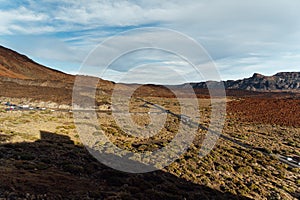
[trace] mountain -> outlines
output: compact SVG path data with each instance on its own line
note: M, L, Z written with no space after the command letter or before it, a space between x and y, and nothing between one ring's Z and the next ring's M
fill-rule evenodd
M29 58L14 51L10 49L0 46L0 77L5 78L11 79L32 80L46 80L67 82L71 82L74 78L73 76L41 65L35 62Z
M55 88L67 88L71 89L75 80L75 76L71 75L46 67L35 62L29 58L3 46L0 46L0 84L7 82L13 83L24 86L39 86ZM255 73L252 77L239 80L231 80L220 82L216 82L210 81L216 84L224 83L226 89L232 89L252 91L300 91L300 72L283 72L270 76L265 76L261 74ZM99 86L103 87L107 90L111 90L114 86L114 82L99 79ZM189 83L194 89L205 89L208 82L201 82L199 83ZM157 91L159 87L148 85L148 91L153 90ZM176 88L184 88L189 84L182 84L184 85L176 86ZM126 84L118 84L126 89L130 85Z
M70 104L72 99L72 92L75 80L75 76L58 71L47 67L37 63L31 59L24 55L22 55L17 52L2 46L0 46L0 97L6 97L27 98L46 101L50 101L68 104ZM99 80L98 85L104 91L111 91L114 85L114 83L110 81L106 81L98 78L95 78ZM82 87L89 86L89 81L81 82ZM85 80L93 77L86 76Z
M281 72L271 76L265 76L261 74L255 73L252 77L234 81L235 80L231 80L220 82L212 82L217 85L223 83L226 89L236 89L240 90L257 91L300 91L300 72ZM206 82L202 82L198 83L191 83L192 87L195 88L207 88Z
M47 101L70 103L70 99L72 98L72 88L75 76L71 75L46 67L35 62L26 56L18 53L12 50L0 45L0 97L9 97L24 98Z

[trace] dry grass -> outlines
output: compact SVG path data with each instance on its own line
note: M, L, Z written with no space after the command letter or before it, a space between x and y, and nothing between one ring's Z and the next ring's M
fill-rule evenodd
M227 192L233 195L248 197L252 199L296 199L300 197L299 182L300 178L299 170L290 168L273 157L267 156L259 152L244 148L221 138L211 153L202 159L198 156L204 136L206 132L200 129L193 143L186 153L169 166L162 170L166 173L171 174L180 179L188 181L197 185L211 188L222 193ZM134 129L131 125L120 127L116 122L112 113L98 113L99 124L109 139L120 148L135 152L144 152L156 150L169 144L178 130L179 121L176 117L168 115L165 122L159 132L151 132L152 136L147 139L138 138L131 135L140 133L150 122L148 112L153 110L143 106L142 102L133 99L130 104L131 112L129 116L138 129ZM29 112L5 112L0 114L2 144L39 141L38 133L42 130L68 136L80 146L79 136L70 113L52 112ZM236 115L228 114L223 133L232 137L255 148L262 148L271 153L279 153L285 155L300 155L299 136L300 128L278 125L258 124L251 121L237 120ZM146 99L176 113L180 113L180 108L177 100L170 98L160 98L150 97ZM210 120L210 99L200 99L198 122L207 126ZM20 160L28 160L17 165L21 167L30 170L37 167L35 163L31 163L30 159L36 159L33 154L19 153ZM61 164L63 170L71 173L88 174L82 166L68 162ZM48 164L39 161L38 168L47 168ZM129 197L133 193L126 193Z

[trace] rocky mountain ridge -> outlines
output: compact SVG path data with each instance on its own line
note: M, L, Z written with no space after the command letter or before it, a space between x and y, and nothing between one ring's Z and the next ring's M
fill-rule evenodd
M221 82L217 82L209 81L214 84L218 85L223 83L226 89L235 89L253 91L299 91L300 93L300 72L281 72L271 76L266 76L258 73L254 73L252 77L239 80L230 80ZM210 83L209 82L202 82L198 83L191 83L192 87L195 88L207 88L207 83Z

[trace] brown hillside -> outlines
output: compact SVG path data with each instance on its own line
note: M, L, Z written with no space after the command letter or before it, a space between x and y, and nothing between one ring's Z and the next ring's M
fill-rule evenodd
M41 80L58 80L68 82L70 82L75 78L71 75L69 75L59 71L48 68L37 63L27 57L7 48L0 46L0 76L2 76L12 78L22 79Z

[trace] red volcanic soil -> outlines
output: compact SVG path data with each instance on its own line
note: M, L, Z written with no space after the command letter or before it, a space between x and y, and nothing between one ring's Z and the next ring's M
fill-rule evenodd
M242 100L236 101L232 101L228 103L227 112L230 113L230 116L238 120L245 122L252 122L262 124L267 124L297 127L300 127L300 100L298 99L284 98L286 99L277 99L269 98L265 99L261 98L247 98Z

